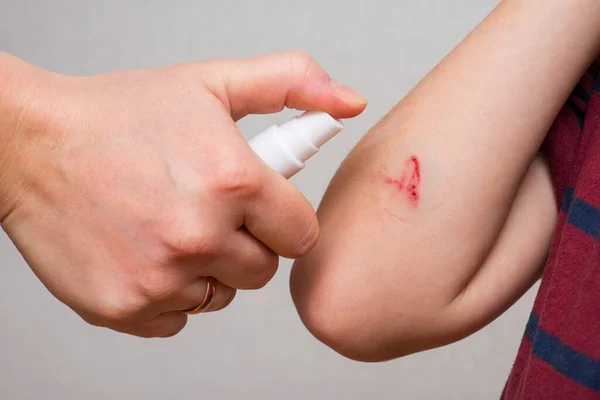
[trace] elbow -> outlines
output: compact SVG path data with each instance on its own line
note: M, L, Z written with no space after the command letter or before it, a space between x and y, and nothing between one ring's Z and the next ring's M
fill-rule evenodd
M381 337L376 334L373 323L368 316L358 310L352 310L352 300L347 297L339 292L335 293L331 291L317 292L315 288L311 288L311 293L306 292L300 283L302 279L298 278L298 268L292 273L291 288L293 300L302 323L315 338L339 354L351 360L363 362L379 362L401 356L401 354L393 356L386 350Z
M363 362L378 362L387 359L385 351L382 351L380 338L374 337L369 320L363 320L364 316L360 313L346 311L348 306L343 296L339 297L330 292L320 293L307 293L300 287L298 273L293 273L291 282L292 296L301 321L310 333L319 341L341 355L352 360Z
M370 281L366 276L338 273L322 265L316 264L309 257L296 262L292 271L290 286L293 300L301 320L310 333L318 340L346 358L362 362L380 362L387 361L454 342L461 338L451 334L445 327L443 307L433 306L430 301L410 301L402 296L400 286L395 297L389 295L383 287L385 283L374 279Z

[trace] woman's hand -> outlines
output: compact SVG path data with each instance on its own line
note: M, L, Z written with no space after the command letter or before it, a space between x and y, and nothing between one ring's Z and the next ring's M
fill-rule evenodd
M315 244L320 233L312 205L288 182L266 166L251 150L238 131L234 122L248 114L277 112L284 107L321 110L340 118L357 116L365 107L364 98L331 80L310 56L295 51L241 60L213 60L148 70L116 72L94 77L66 77L41 70L7 55L0 55L0 115L0 222L38 277L52 293L89 323L144 337L165 337L178 333L188 321L186 311L194 308L205 298L208 276L218 280L216 295L209 311L221 310L231 302L237 289L259 289L271 279L277 269L278 255L293 258L306 254Z

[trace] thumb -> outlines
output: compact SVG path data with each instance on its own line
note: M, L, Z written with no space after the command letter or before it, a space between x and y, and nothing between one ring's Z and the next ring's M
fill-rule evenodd
M280 53L273 53L245 59L223 59L207 61L205 65L210 75L206 81L208 87L229 109L234 120L238 120L249 114L261 114L277 112L285 107L303 110L324 111L338 118L348 118L356 116L364 110L367 103L366 99L353 90L329 77L328 73L323 70L311 56L303 52L292 51Z

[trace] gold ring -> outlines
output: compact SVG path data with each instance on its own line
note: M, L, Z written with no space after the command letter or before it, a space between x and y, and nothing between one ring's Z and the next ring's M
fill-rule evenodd
M212 277L207 277L206 280L207 284L206 285L206 292L204 297L200 304L194 308L190 310L184 311L190 315L194 315L202 313L207 311L212 304L216 296L217 280Z

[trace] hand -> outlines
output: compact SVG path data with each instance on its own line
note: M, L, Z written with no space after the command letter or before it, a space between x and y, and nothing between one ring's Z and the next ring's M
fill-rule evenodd
M209 311L221 310L230 303L238 289L258 289L267 283L277 270L278 256L296 258L308 252L318 239L318 223L311 205L291 184L266 166L251 150L238 131L234 122L251 113L270 113L289 108L321 110L341 118L357 116L366 105L362 97L340 84L330 82L329 76L309 56L294 51L241 60L213 60L138 71L116 72L94 77L66 77L47 72L5 55L0 73L9 74L11 101L0 99L13 116L0 146L0 222L37 276L53 294L91 324L143 337L166 337L176 334L187 324L186 310L196 307L205 296L207 276L218 280L216 297ZM0 121L6 122L10 118L3 114Z

